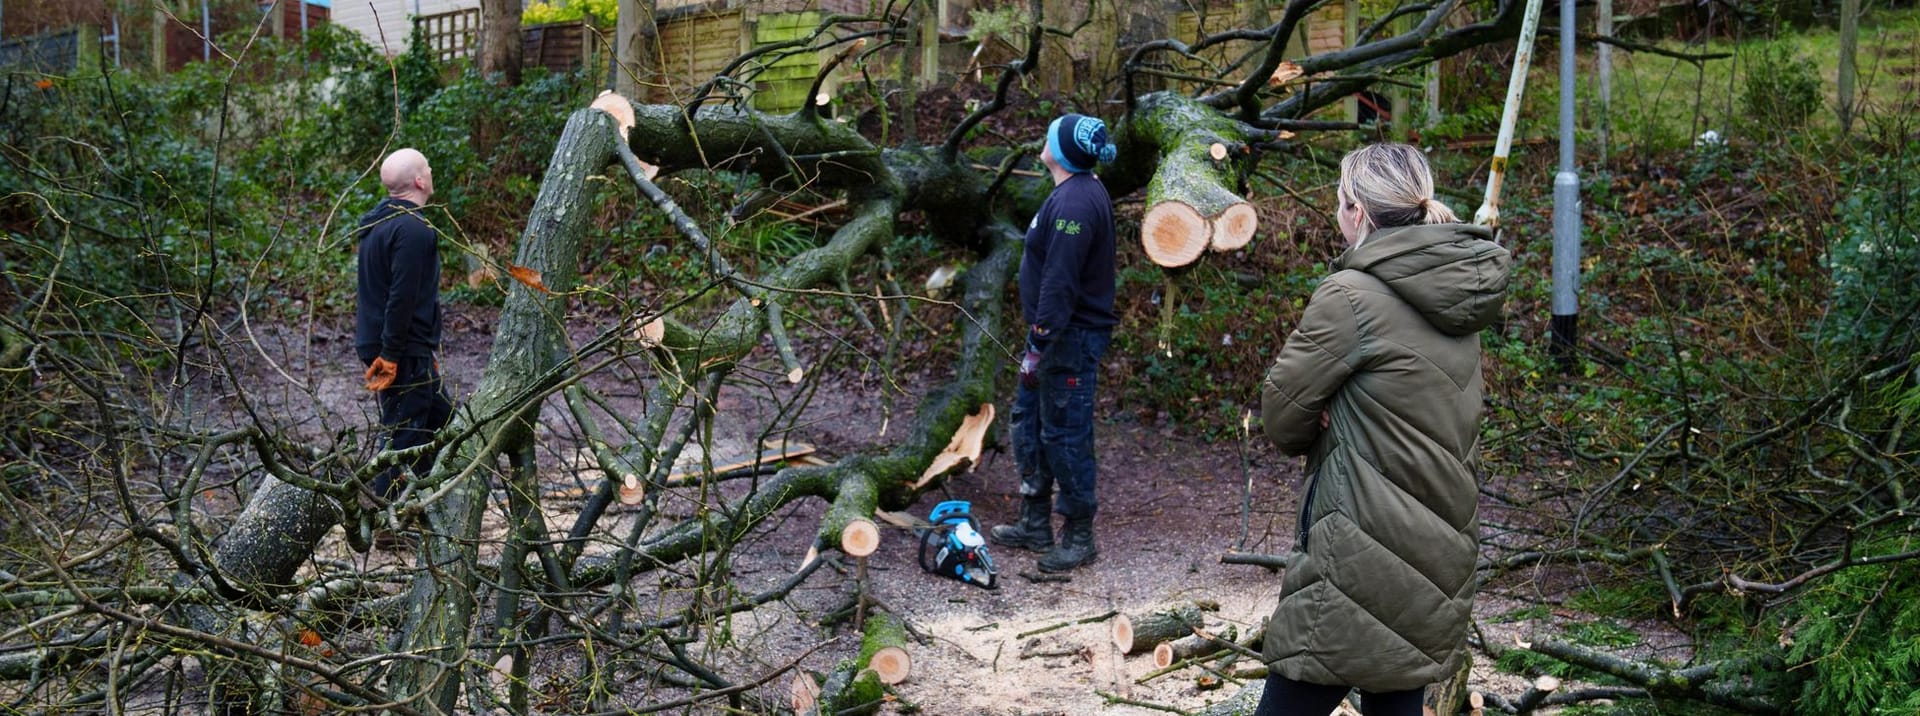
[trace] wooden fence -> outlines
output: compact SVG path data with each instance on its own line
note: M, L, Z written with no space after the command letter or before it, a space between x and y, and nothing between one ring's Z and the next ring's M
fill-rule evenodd
M477 7L418 17L415 22L423 31L422 39L433 53L434 58L443 63L472 57L478 47L480 26L480 12Z
M584 20L522 27L522 68L544 67L553 72L565 72L595 62L595 58L605 58L611 50L608 40Z
M0 43L0 68L19 69L50 74L70 74L85 66L92 65L99 48L99 32L97 28L83 25L24 38L10 40Z
M522 68L543 67L555 72L567 72L593 62L595 57L605 57L610 48L605 38L584 20L522 27ZM445 63L472 58L478 51L481 29L480 13L477 7L418 17L415 21L423 30L423 39L438 61Z
M716 74L743 51L744 17L739 9L725 12L686 14L659 22L660 74L645 81L649 88L649 102L671 102Z

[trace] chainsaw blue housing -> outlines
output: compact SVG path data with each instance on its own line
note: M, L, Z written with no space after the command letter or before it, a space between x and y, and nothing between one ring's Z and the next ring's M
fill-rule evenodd
M971 515L969 501L949 500L937 504L929 514L931 527L922 532L918 561L924 570L989 589L997 588L994 567L977 523ZM930 547L933 553L929 559Z

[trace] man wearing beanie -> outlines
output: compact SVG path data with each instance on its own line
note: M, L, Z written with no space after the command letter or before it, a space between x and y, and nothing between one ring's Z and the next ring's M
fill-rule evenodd
M1116 150L1101 119L1070 113L1051 122L1041 158L1056 185L1029 227L1019 277L1019 291L1027 332L1012 420L1016 461L1021 474L1022 515L1016 524L994 526L989 535L996 543L1043 552L1037 566L1045 572L1064 572L1096 560L1092 524L1096 509L1093 415L1099 363L1108 346L1117 318L1113 310L1115 287L1115 242L1109 194L1092 169L1099 163L1112 161ZM1050 512L1058 512L1065 518L1059 541L1055 543Z

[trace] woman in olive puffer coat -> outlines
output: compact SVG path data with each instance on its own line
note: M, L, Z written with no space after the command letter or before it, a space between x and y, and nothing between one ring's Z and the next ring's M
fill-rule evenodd
M1417 148L1386 144L1362 147L1343 158L1337 219L1350 248L1336 261L1337 272L1323 280L1261 385L1265 434L1286 454L1309 456L1298 535L1263 648L1271 673L1257 714L1325 716L1351 688L1361 689L1367 716L1418 715L1423 686L1449 677L1458 664L1470 617L1477 553L1476 468L1482 409L1479 332L1499 316L1508 282L1509 252L1492 242L1490 229L1457 223L1452 211L1433 198L1431 171Z

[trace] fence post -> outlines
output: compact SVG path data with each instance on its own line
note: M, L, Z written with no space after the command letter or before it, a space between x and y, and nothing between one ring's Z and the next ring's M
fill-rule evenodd
M1602 167L1606 164L1610 149L1612 74L1613 74L1612 47L1604 40L1596 43L1597 78L1600 107L1597 140L1598 159ZM1611 38L1613 34L1612 0L1598 0L1596 11L1596 35L1601 38Z
M202 19L203 61L210 61L212 44L211 42L210 17L210 4L211 0L202 0Z

